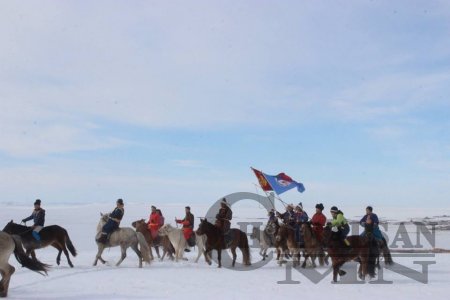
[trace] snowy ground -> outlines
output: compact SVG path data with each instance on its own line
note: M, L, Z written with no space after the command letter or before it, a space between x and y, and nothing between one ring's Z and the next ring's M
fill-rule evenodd
M425 257L394 257L395 261L403 267L410 268L409 275L418 275L412 271L422 272L422 266L413 261L423 261L431 263L428 267L428 283L424 284L408 277L403 273L399 274L390 270L384 270L383 279L393 284L331 284L331 273L317 283L312 282L309 276L293 270L290 278L285 267L279 267L274 260L262 267L248 271L233 270L226 268L218 269L216 265L208 266L202 257L197 265L193 261L196 251L187 254L188 261L177 263L169 261L155 261L139 270L137 256L130 250L128 256L120 267L113 266L120 256L118 247L104 251L104 257L111 265L92 266L96 250L94 235L100 212L110 212L115 204L86 204L50 206L44 206L47 212L46 225L57 224L67 229L79 255L72 259L75 267L71 270L63 256L61 266L56 266L55 262L57 251L51 247L36 252L41 261L54 265L46 278L24 268L20 268L12 256L9 262L18 268L11 281L9 299L166 299L186 297L192 298L197 297L225 299L245 298L266 299L288 298L296 295L307 298L328 297L335 299L381 299L385 296L406 299L422 299L428 297L435 299L447 299L450 270L450 254L438 254ZM380 207L377 212L389 221L388 236L392 242L397 232L399 221L448 214L450 211L396 210L392 208L385 212ZM237 204L233 209L236 222L263 222L267 213L258 205ZM0 204L0 221L2 226L12 219L17 222L31 213L32 206L18 206L11 204ZM126 203L126 211L122 226L130 226L132 221L142 218L148 218L148 213L151 203ZM435 245L430 244L422 235L420 241L424 248L450 248L450 231L436 231ZM172 223L175 216L182 218L185 206L181 204L161 205L167 223ZM206 205L192 205L193 213L198 217L205 214L208 208ZM415 225L407 224L407 233L413 244L417 244ZM349 218L357 220L364 210L348 208L346 211ZM252 261L256 265L260 259L257 249L252 249ZM323 274L330 269L319 266L318 271ZM300 281L300 283L282 284L287 281ZM347 270L354 269L355 265L349 263ZM311 216L314 207L306 207ZM242 262L242 257L238 251L238 262ZM401 248L402 242L396 243Z

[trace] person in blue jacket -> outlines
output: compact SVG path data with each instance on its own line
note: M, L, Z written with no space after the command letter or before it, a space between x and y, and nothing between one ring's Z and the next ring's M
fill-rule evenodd
M379 221L378 216L374 213L373 212L373 207L371 206L367 206L366 209L366 215L362 217L360 221L360 225L365 228L361 235L362 236L366 235L366 226L368 225L372 225L372 233L374 237L378 240L382 240L383 238L382 234L379 228Z
M307 214L303 209L302 203L301 202L296 206L295 211L295 238L296 242L303 246L304 242L303 236L301 232L301 224L307 222L309 218Z
M28 221L33 220L34 223L32 227L32 234L34 238L38 241L42 240L41 239L39 232L41 231L44 226L45 220L45 210L41 208L41 201L42 200L38 199L34 202L34 209L32 213L29 217L23 219L22 222L24 223Z
M102 232L100 236L97 240L97 242L105 244L107 244L109 237L110 234L114 231L119 228L119 226L124 214L124 203L122 199L118 199L116 202L116 207L113 211L109 216L108 220L104 226L102 228Z

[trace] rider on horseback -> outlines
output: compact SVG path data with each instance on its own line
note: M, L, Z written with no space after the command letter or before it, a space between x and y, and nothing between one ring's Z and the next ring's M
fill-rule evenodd
M283 220L283 223L288 225L295 226L295 215L294 208L293 204L288 204L286 207L286 211L283 213L282 214L278 212L276 213L277 217Z
M361 236L365 236L366 235L366 226L372 226L372 233L375 238L380 241L384 238L383 237L378 225L379 225L379 221L378 217L374 212L373 214L373 209L371 206L367 206L366 210L366 214L360 221L360 225L365 228L365 229L362 233Z
M34 209L32 213L29 217L23 219L22 222L24 223L28 221L33 219L34 224L32 227L32 234L35 239L39 242L40 242L41 238L39 234L39 233L42 229L44 227L45 219L45 210L41 208L41 201L42 200L38 199L34 202Z
M275 209L271 209L268 214L269 218L266 226L264 230L265 235L268 239L269 245L274 245L275 241L275 237L277 234L279 226L278 220L275 214Z
M343 212L339 210L336 206L332 206L330 210L331 216L332 214L333 219L331 222L333 232L339 232L339 236L341 240L346 247L350 247L350 243L346 238L350 231L350 228L348 222L344 216Z
M184 238L186 239L188 247L193 247L195 244L195 235L193 234L194 222L194 216L190 211L190 207L186 205L185 210L186 216L182 220L175 218L175 222L183 225L182 231L183 229ZM191 250L187 247L184 251L188 252Z
M324 227L326 223L326 217L322 212L324 208L323 204L322 203L315 205L316 211L311 220L312 228L314 233L316 237L319 242L322 242L323 234Z
M232 211L228 204L228 203L224 197L221 202L221 208L220 208L218 213L216 216L216 220L215 225L221 229L224 235L224 239L225 245L228 245L232 240L229 233L230 233L230 228L231 224L230 222L232 218Z
M300 230L302 223L303 223L307 222L309 218L307 214L303 209L302 203L301 202L296 206L295 211L295 238L296 242L302 245L304 244L303 237L300 231Z
M124 203L122 199L118 199L116 202L116 207L112 213L110 213L108 220L104 226L103 225L102 231L100 236L97 240L97 242L105 244L107 244L109 236L113 231L119 228L119 226L124 214Z

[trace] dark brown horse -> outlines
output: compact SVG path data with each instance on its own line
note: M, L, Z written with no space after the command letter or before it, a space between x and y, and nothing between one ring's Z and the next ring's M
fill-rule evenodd
M210 253L213 249L218 251L218 267L221 268L221 254L222 250L230 248L232 253L233 258L232 265L234 268L237 255L236 254L236 248L239 247L242 252L243 256L243 264L247 266L251 265L250 251L248 241L247 234L240 230L232 228L229 233L232 238L232 241L230 245L225 245L224 235L221 229L209 222L205 219L201 219L201 221L197 230L196 233L200 235L205 234L207 237L206 243L205 258L210 257Z
M286 224L282 224L279 228L276 237L276 244L278 255L281 253L284 257L292 256L293 266L295 267L299 266L300 262L301 254L301 247L297 242L295 238L295 229L290 225ZM279 259L280 266L284 261L281 259Z
M154 258L152 253L151 246L155 248L158 258L163 260L167 254L171 260L174 260L174 256L175 250L173 246L170 242L167 236L159 236L158 241L153 240L150 232L148 229L146 221L142 219L132 222L132 226L137 230L135 231L142 233L149 247L150 251L150 256L152 260ZM162 246L163 250L163 254L160 258L159 250L159 246Z
M312 262L312 266L316 268L315 260L318 256L320 266L322 266L326 263L328 266L328 260L325 256L325 252L324 251L322 242L318 240L313 230L310 222L306 222L301 225L301 228L305 245L305 260L302 265L302 269L306 267L306 262L308 257L310 257Z
M77 253L75 248L71 241L67 232L64 228L57 225L45 226L39 233L42 241L37 241L32 234L32 228L15 223L11 220L5 227L3 231L11 234L15 234L20 236L28 257L31 253L31 257L36 260L35 249L45 248L50 245L58 250L58 254L56 260L57 265L60 265L61 253L64 252L70 267L74 267L70 259L68 251L75 257Z
M324 240L328 247L328 253L332 260L333 274L333 282L337 282L337 275L344 276L346 272L340 269L346 262L353 260L359 261L360 265L358 272L359 277L364 280L367 275L374 276L375 264L376 257L373 252L376 246L374 239L367 236L363 236L355 235L346 237L350 244L350 248L345 246L339 235L339 232L333 232L331 226L327 225L324 230Z

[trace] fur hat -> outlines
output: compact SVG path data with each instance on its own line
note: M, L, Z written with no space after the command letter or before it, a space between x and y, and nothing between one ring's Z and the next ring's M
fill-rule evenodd
M338 212L339 211L337 207L336 206L332 206L330 210L330 212Z
M324 205L321 203L317 204L316 204L315 208L322 210L324 210Z
M117 204L124 205L123 199L119 198L116 202Z
M191 209L190 206L186 206L185 208L189 210Z
M223 204L227 205L228 207L229 204L226 199L225 197L223 198L222 199L220 203Z
M371 212L373 211L373 207L372 206L368 206L365 208Z
M40 199L36 199L34 203L34 205L41 205L41 200Z

